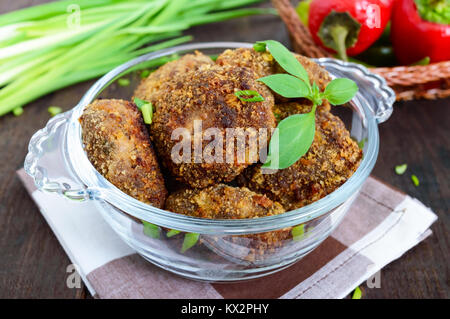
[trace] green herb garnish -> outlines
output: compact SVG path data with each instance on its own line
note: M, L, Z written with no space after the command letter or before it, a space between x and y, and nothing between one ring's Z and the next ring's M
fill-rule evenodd
M133 100L139 110L141 110L141 109L143 105L148 103L148 102L143 100L136 97L135 96Z
M404 174L407 169L407 164L403 164L395 166L395 172L396 174L400 175Z
M419 185L419 180L417 176L413 174L411 176L412 183L413 181L414 186L418 187Z
M184 239L181 250L181 254L185 252L196 244L199 238L200 234L194 233L186 233Z
M266 50L266 44L262 42L256 42L253 47L253 49L257 52L265 52Z
M304 238L304 232L305 224L303 224L293 227L291 231L293 238L294 241L298 241Z
M358 88L355 82L349 79L345 78L339 78L333 80L328 84L323 93L323 97L327 99L332 105L339 105L344 104L350 101L354 96L358 90Z
M49 108L48 106L48 112L52 115L50 116L54 116L62 112L62 108L57 106L50 106Z
M305 82L294 76L286 74L274 74L258 79L258 81L262 82L275 92L280 95L287 98L298 98L305 97L309 94L310 88Z
M361 150L364 148L366 141L367 143L367 138L363 138L361 141L357 142L358 146Z
M237 96L241 101L250 102L259 102L264 101L264 99L257 91L251 90L243 90L235 92L235 96Z
M159 238L160 236L160 231L159 227L143 220L142 221L144 228L144 230L143 231L146 236L153 238Z
M23 114L24 110L22 107L18 107L14 109L13 110L12 112L14 116L19 116Z
M315 113L317 106L321 105L326 98L333 105L344 104L352 99L358 90L356 83L350 79L342 78L332 80L322 93L315 82L311 83L307 71L291 52L279 42L271 40L256 42L254 49L262 50L264 44L276 61L288 74L276 74L257 79L276 93L287 98L306 98L313 102L312 110L309 113L292 115L286 118L279 123L270 141L267 159L262 167L272 169L283 169L289 167L308 151L313 141L315 133Z
M119 80L117 81L119 85L125 87L125 86L129 86L130 84L130 80L126 78L119 78L121 79L117 79Z
M151 124L152 122L153 110L153 106L151 102L145 101L141 99L135 97L134 100L134 102L143 115L143 119L145 124Z
M147 124L151 124L152 122L153 111L153 107L151 103L146 103L141 107L141 111L143 116L144 123Z
M361 299L362 297L362 292L360 288L361 287L357 287L354 291L352 297L352 299Z
M169 230L166 234L167 237L169 238L174 236L180 233L180 231L172 229L173 230Z
M140 74L141 79L147 78L150 74L151 73L150 70L143 70Z

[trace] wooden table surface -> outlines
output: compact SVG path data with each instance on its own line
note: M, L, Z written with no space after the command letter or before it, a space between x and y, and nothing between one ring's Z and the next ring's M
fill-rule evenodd
M369 289L363 286L363 298L449 298L449 264L450 144L449 140L450 99L435 101L418 101L395 104L395 110L391 118L380 126L381 149L373 174L418 199L428 206L440 217L432 227L433 235L382 270L381 275L381 288ZM90 81L64 89L44 97L28 105L20 118L9 115L0 118L0 298L85 298L90 297L86 289L69 289L66 285L67 274L66 269L70 261L42 216L16 176L15 171L22 167L29 140L33 133L44 126L49 118L47 106L58 105L67 110L73 107L94 81ZM277 39L285 44L289 43L287 32L279 18L274 16L245 18L196 28L186 33L195 35L195 41L218 41L227 40L251 42L264 39ZM0 13L47 1L14 0L0 2ZM393 166L408 162L408 173L400 177L394 173ZM410 172L416 174L420 180L420 187L414 187L409 176Z

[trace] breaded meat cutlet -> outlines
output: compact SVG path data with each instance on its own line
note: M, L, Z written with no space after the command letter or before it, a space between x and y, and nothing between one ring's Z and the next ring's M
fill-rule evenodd
M309 151L291 166L271 174L264 174L259 165L249 168L237 179L239 185L245 186L256 192L264 194L273 200L280 202L287 211L302 207L318 200L331 193L344 183L356 170L362 158L362 153L357 144L351 137L344 124L340 119L329 112L326 107L318 107L316 114L316 131L314 139ZM275 111L279 113L281 119L290 115L309 112L311 108L310 104L304 106L294 103L288 103L275 106Z
M167 193L154 150L150 141L148 131L143 121L141 114L134 103L122 100L97 100L87 106L79 120L82 127L82 140L89 160L104 177L122 191L139 200L157 207L162 208L166 199Z
M184 189L171 194L166 200L165 209L174 212L184 214L193 217L215 219L238 219L253 218L269 216L280 214L284 212L283 208L279 203L274 202L264 195L253 192L246 188L233 187L223 184L218 184L202 189Z
M174 212L194 217L214 219L240 219L257 218L281 214L284 210L280 204L271 200L266 196L253 192L246 188L233 187L223 184L218 184L202 189L187 189L176 192L167 197L165 209ZM291 238L291 227L280 230L250 235L232 236L225 238L217 238L214 240L203 239L215 250L231 257L252 262L272 252L277 248L282 246L284 241ZM245 247L244 252L240 251L235 251L234 247L239 246ZM230 241L232 245L226 243Z
M165 64L152 73L146 78L142 80L140 84L134 93L134 96L145 101L149 101L153 103L156 95L158 94L159 90L163 84L175 78L179 75L187 72L196 70L203 65L213 65L214 63L212 59L208 56L196 51L195 54L187 54L176 60Z
M275 118L272 111L274 104L274 99L272 94L266 86L256 81L254 72L249 69L229 66L223 67L216 65L205 65L197 70L181 74L164 84L160 89L157 99L153 101L155 111L151 128L151 136L162 162L177 179L195 188L202 188L215 183L232 181L246 166L259 160L259 148L265 147L267 140L256 145L258 149L250 148L249 138L245 138L245 145L234 147L227 147L226 138L231 137L230 128L238 129L255 137L261 129L266 129L268 138L275 127ZM234 93L241 90L255 90L263 97L265 101L255 102L249 102L241 101ZM172 151L183 141L191 144L191 154L187 154L183 151L176 153L187 157L177 161L172 158ZM194 125L199 132L198 124L201 123L201 132L207 133L209 128L213 134L209 139L205 138L199 141L201 145L200 151L194 140ZM187 131L188 136L175 136L171 135L182 130ZM222 140L222 144L211 149L211 144ZM206 159L205 154L210 156Z
M256 74L258 78L278 73L286 73L277 63L269 52L258 52L253 49L243 48L239 48L233 50L229 49L220 54L215 63L222 66L232 65L233 66L245 67L253 70ZM310 59L304 56L297 54L293 54L303 66L307 72L312 84L312 81L316 82L320 89L324 90L326 86L331 80L331 78L326 70Z

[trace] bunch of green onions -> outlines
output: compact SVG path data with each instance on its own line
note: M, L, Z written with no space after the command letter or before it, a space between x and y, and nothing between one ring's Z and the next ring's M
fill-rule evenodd
M235 9L239 7L262 1L259 0L79 0L61 0L0 15L0 116L12 112L20 114L24 105L46 94L67 86L103 75L115 67L139 55L169 47L192 40L190 36L182 36L182 32L192 26L257 14L273 13L272 9L251 8Z

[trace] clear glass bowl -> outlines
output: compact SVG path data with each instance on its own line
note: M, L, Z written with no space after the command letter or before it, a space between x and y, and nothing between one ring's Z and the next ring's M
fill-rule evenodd
M189 278L208 281L235 281L263 276L284 268L297 261L317 247L333 231L343 218L375 164L379 146L378 124L384 121L390 116L395 98L394 92L388 87L383 79L359 65L326 58L315 60L329 71L332 76L351 78L359 85L359 92L347 106L334 108L346 124L353 138L364 142L362 163L352 177L338 189L322 199L307 206L279 215L254 219L228 220L216 220L196 218L170 212L140 202L122 192L98 173L89 161L83 149L81 138L81 128L78 120L85 106L98 97L131 98L134 89L140 80L138 69L155 65L157 60L198 50L211 55L217 54L228 48L251 47L250 43L216 42L184 45L144 55L114 69L95 83L73 109L52 118L45 127L34 134L29 145L29 152L25 161L25 171L33 177L38 188L43 191L58 193L69 200L78 201L91 200L105 219L119 236L147 260L167 270ZM182 246L187 233L199 234L198 240L193 247L183 252ZM120 87L114 82L125 75L132 81L130 87ZM170 239L166 232L171 229L181 231ZM142 221L158 226L145 230ZM268 238L278 238L274 243ZM295 227L294 236L291 227Z

